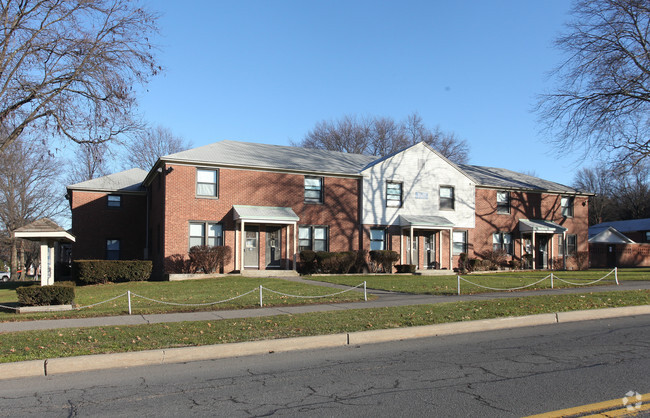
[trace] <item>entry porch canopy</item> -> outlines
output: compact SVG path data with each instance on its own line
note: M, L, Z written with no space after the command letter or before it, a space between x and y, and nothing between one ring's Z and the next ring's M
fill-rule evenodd
M565 247L562 252L563 254L563 264L566 269L566 255L567 251L566 246L566 234L567 228L564 227L554 222L546 220L530 219L519 219L519 230L521 235L526 234L531 234L532 247L534 253L536 246L536 234L555 234L562 235L563 239L563 244ZM536 259L535 254L533 254L532 261L532 269L536 269ZM520 242L522 255L524 254L523 245L523 238ZM551 245L551 259L553 256Z
M270 224L293 225L293 238L291 241L289 229L287 227L286 238L287 270L289 267L290 241L293 242L293 248L297 249L297 223L300 219L290 207L251 206L247 205L233 205L233 216L236 224L239 224L240 235L240 239L235 231L235 252L240 257L235 256L235 270L243 270L243 266L245 246L245 226L247 223L252 224ZM293 261L294 271L296 267L295 252L294 252Z
M20 238L40 242L41 286L50 285L54 284L54 263L55 259L54 248L54 242L66 242L70 243L75 242L75 237L69 233L53 221L47 218L42 218L15 230L13 234L15 238Z
M454 224L449 220L441 216L417 215L399 215L399 222L402 235L404 235L404 231L408 230L408 235L410 238L411 247L413 244L414 234L414 230L450 230L449 247L449 265L451 270L452 264L453 245L452 232ZM400 257L404 254L403 239L400 239ZM413 253L412 249L409 253L409 258L408 263L413 264ZM439 248L442 249L442 234L439 234ZM438 256L438 263L441 264L441 250Z

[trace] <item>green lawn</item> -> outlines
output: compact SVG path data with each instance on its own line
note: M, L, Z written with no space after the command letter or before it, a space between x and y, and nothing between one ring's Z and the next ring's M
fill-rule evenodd
M371 330L413 326L501 317L625 306L650 304L650 290L636 291L603 292L567 295L535 296L439 304L352 310L229 320L170 323L130 326L114 326L23 332L0 334L0 362L9 362L93 354L136 351L150 349L214 344Z
M225 309L238 309L259 307L259 285L285 294L309 296L327 295L341 291L339 289L303 284L280 279L243 277L226 277L220 278L172 282L137 282L84 286L76 286L76 304L80 306L90 305L110 299L123 294L130 290L132 294L132 314L144 314ZM90 308L66 312L27 314L0 312L0 321L9 321L47 318L51 319L115 315L122 315L128 313L128 298L124 296L115 300ZM363 292L352 291L324 298L298 298L279 295L263 290L263 306L272 306L359 301L364 299ZM0 284L0 305L17 301L15 289L18 285L14 282ZM203 304L237 297L251 291L248 295L224 303L204 306L179 306L156 303L134 296L138 295L170 303ZM353 286L363 283L363 278L358 278Z
M374 275L372 276L363 276L368 288L416 294L448 295L457 294L457 275L446 276L406 275ZM462 275L461 288L461 294L468 294L489 292L496 291L483 288L469 283L465 280L487 287L498 289L510 289L529 285L538 281L549 275L550 271L518 271L514 272L487 273ZM570 287L581 287L561 282L564 280L575 283L585 284L601 278L611 272L611 270L590 270L588 271L561 271L553 272L556 278L553 284L553 288ZM640 269L619 269L618 274L619 281L641 280L650 280L650 268L642 268ZM353 276L314 276L314 280L347 285L358 284L359 277ZM551 281L548 279L536 285L525 288L529 290L551 288ZM610 285L615 284L613 272L607 278L593 285Z

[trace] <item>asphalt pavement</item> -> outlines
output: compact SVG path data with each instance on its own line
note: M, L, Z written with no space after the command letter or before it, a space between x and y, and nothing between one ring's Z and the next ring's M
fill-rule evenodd
M494 292L469 295L419 295L368 289L368 294L379 296L374 300L344 303L331 303L247 309L202 311L192 312L157 314L141 314L84 318L41 320L6 322L0 323L0 333L50 329L102 326L115 326L192 321L215 320L282 315L289 315L313 312L321 312L345 310L431 304L451 302L495 299L542 295L556 295L582 293L650 289L650 281L629 281L614 285L508 292ZM335 288L350 288L344 286L300 278L282 278L288 280Z

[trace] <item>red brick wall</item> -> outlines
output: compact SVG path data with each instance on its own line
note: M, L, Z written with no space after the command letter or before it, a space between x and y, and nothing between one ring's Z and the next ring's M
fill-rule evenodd
M496 232L513 232L514 253L516 258L521 257L521 240L517 225L520 219L542 219L552 221L566 228L568 234L577 234L578 252L588 252L588 212L587 197L575 196L574 201L574 216L565 218L561 214L561 194L517 192L511 192L510 214L505 215L496 213L496 194L497 190L476 188L476 225L470 240L473 245L469 252L471 257L476 257L483 253L492 249L492 234ZM553 236L553 255L558 255L557 236Z
M72 247L72 256L74 260L85 259L104 259L106 255L106 239L120 239L120 259L143 259L144 254L146 227L146 199L145 195L121 194L121 208L107 207L107 193L79 191L71 190L72 232L76 240Z
M232 205L245 205L291 207L300 219L298 225L329 225L329 251L344 251L358 249L359 238L358 179L331 177L324 177L324 204L304 204L304 175L222 168L219 169L219 198L196 197L196 167L171 164L166 169L172 168L165 176L164 229L164 258L176 254L187 254L189 243L189 221L212 221L222 223L224 228L224 244L235 250L235 226ZM260 230L260 263L264 264L265 250L265 227ZM286 227L282 227L282 257L286 258ZM233 260L226 267L227 272L235 268ZM293 240L293 231L290 227L290 239Z

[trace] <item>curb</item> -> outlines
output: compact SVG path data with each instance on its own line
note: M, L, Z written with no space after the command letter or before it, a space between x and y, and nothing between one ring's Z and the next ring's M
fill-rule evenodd
M0 364L0 380L6 379L31 377L119 368L178 363L301 350L337 347L421 338L542 325L650 314L650 304L630 307L611 308L542 314L517 317L510 317L410 327L303 337L190 347L173 348L121 353L102 354L7 363Z

